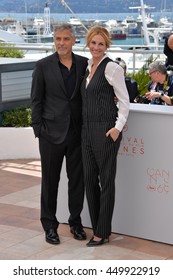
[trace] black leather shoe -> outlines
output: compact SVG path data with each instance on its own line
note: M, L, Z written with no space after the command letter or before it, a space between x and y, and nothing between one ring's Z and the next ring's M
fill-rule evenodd
M104 243L109 242L109 239L107 239L103 238L98 241L95 241L94 238L95 237L91 238L91 239L86 245L86 246L91 247L103 245Z
M52 228L51 228L47 230L46 231L45 237L46 241L47 242L51 244L55 245L60 243L60 241L59 237L57 233L57 230L56 230Z
M77 227L72 227L70 228L70 232L74 235L74 239L81 240L86 240L86 234L82 227L76 226Z

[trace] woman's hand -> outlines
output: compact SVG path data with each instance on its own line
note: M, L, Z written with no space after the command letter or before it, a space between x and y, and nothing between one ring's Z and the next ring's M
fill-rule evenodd
M116 141L120 133L120 131L114 127L115 128L112 128L106 133L106 137L110 136L112 138L114 142Z

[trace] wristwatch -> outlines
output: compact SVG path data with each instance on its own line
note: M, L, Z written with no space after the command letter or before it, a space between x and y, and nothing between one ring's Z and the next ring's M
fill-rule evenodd
M160 97L163 97L165 95L163 91L160 93Z

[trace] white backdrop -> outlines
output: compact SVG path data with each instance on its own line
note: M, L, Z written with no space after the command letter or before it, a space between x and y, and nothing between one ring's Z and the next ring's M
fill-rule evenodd
M131 104L130 112L128 120L123 132L123 137L120 148L118 158L118 164L116 182L116 200L112 224L112 231L117 233L139 237L166 243L173 244L173 224L172 220L173 212L173 127L172 123L173 117L173 107L157 105L151 105ZM67 182L65 168L65 164L62 171L58 203L57 216L60 222L67 222L69 214L67 204ZM82 214L83 225L91 227L86 200Z

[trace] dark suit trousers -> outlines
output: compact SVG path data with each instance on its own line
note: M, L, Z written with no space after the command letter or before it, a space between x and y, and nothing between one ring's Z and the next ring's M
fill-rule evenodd
M89 122L89 124L84 123L82 131L82 151L83 157L84 175L84 179L86 190L86 194L89 208L90 216L94 234L95 235L102 238L108 238L111 233L111 224L114 207L115 199L115 182L117 158L117 154L122 136L121 132L116 142L114 142L110 136L106 138L106 132L112 127L114 127L114 124L103 122L102 123L96 122Z
M39 141L39 145L41 158L42 176L41 191L41 222L44 230L51 228L57 229L59 223L56 216L57 204L58 188L63 159L66 156L66 168L68 180L68 203L70 215L69 220L69 226L81 225L81 220L80 216L83 206L84 195L83 172L82 160L81 147L80 137L76 135L73 128L70 128L66 138L64 142L60 144L54 144L49 142L41 137L40 137Z

